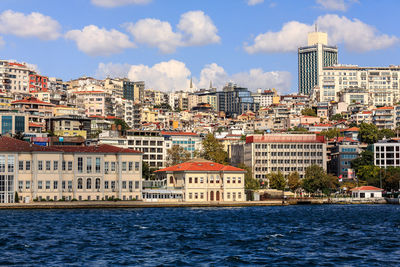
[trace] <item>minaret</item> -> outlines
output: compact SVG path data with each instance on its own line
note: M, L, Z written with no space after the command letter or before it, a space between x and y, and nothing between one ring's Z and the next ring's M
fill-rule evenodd
M212 86L212 81L210 80L209 90L210 89L214 88Z

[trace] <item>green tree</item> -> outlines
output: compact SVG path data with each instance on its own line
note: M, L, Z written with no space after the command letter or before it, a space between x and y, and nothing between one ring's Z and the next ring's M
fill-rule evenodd
M338 121L343 119L343 118L342 114L336 114L330 117L331 122L332 121Z
M341 134L340 130L336 128L330 128L332 129L324 130L319 134L325 136L326 138L331 139L336 137L343 136L343 134Z
M380 179L382 178L381 175L382 175L381 170L378 166L372 165L364 165L359 168L357 174L358 179L364 181L369 185L373 186L380 187Z
M15 203L19 203L19 197L18 192L15 192L15 197L14 201Z
M379 130L378 129L374 124L370 124L362 122L360 126L359 137L361 141L362 142L366 142L364 143L371 144L376 143L379 139L378 134Z
M301 186L300 177L298 172L293 172L288 175L288 186L292 192L295 192Z
M311 116L316 117L317 115L314 109L310 108L306 108L302 110L301 113L302 115L307 116Z
M242 134L240 138L241 141L246 141L246 135L244 135Z
M337 177L331 175L326 173L324 169L320 166L315 164L306 168L305 177L302 182L302 185L306 192L313 193L320 191L325 194L328 195L337 188L338 184Z
M286 180L283 174L280 171L276 173L269 173L267 176L269 180L269 187L275 189L284 191L283 190L285 189L286 185Z
M115 118L114 123L117 127L117 130L119 125L121 126L121 131L123 131L123 132L131 128L129 126L123 119L116 119Z
M383 173L384 178L383 179L383 188L387 190L388 191L395 190L399 190L400 174L400 168L396 167L389 167L385 169L387 170L381 170L381 176Z
M189 160L190 158L190 153L182 147L178 145L174 145L169 149L167 151L167 166L171 166L176 165Z
M150 170L149 166L147 162L142 161L142 178L146 180L149 180L151 178L151 174L152 174Z
M245 189L248 190L256 190L260 188L260 184L258 180L254 178L253 179L252 169L248 166L244 164L239 164L238 167L239 168L246 170L245 177Z
M361 152L358 158L355 159L351 161L351 167L355 170L356 174L358 174L358 170L363 166L369 165L373 165L374 161L374 154L373 152L369 150L364 150L366 151Z
M378 133L378 139L381 140L384 138L392 138L396 136L396 134L393 130L384 128L384 129L379 130Z
M309 131L305 128L296 126L294 127L289 129L289 131L294 132L296 132L305 133Z
M203 149L201 155L204 159L213 161L214 162L222 164L226 164L228 159L228 156L226 151L224 151L223 145L218 141L212 133L208 133L204 139L203 138L202 145Z

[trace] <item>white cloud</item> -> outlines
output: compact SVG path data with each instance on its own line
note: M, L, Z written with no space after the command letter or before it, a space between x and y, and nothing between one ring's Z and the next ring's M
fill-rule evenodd
M181 15L180 21L177 27L178 31L174 31L170 23L168 22L149 18L140 20L135 23L129 23L125 24L127 31L131 33L134 37L136 42L146 44L152 47L156 47L163 53L171 53L175 51L177 47L190 46L197 46L211 44L220 42L220 38L217 34L217 29L210 18L201 11L190 11Z
M150 67L145 65L132 65L128 74L128 78L135 81L142 80L140 81L145 81L147 88L153 88L159 90L166 91L187 90L189 87L191 73L184 63L176 60L172 60L165 62L161 62Z
M0 36L0 48L5 45L5 42L2 36Z
M247 0L247 4L251 6L252 6L263 3L265 1L263 0Z
M336 11L343 11L343 12L347 11L351 4L356 3L358 3L358 0L316 0L316 3L322 8L327 10Z
M135 46L129 39L128 35L122 33L114 29L110 30L106 30L105 28L101 28L101 29L94 25L90 25L85 27L81 30L72 30L66 33L65 38L75 41L78 47L78 49L87 54L93 56L107 56L118 53L122 52L125 48L131 48Z
M131 65L129 64L108 63L99 63L98 68L95 74L97 78L102 79L109 77L114 78L123 78L128 77L128 73L130 69Z
M177 27L183 33L184 37L184 46L196 46L205 45L213 43L220 43L220 38L217 34L218 30L209 16L205 15L204 11L189 11L189 12L182 14L180 21Z
M60 35L60 30L61 26L58 22L50 17L37 12L33 12L28 15L19 12L15 12L11 10L6 10L0 14L0 33L5 34L11 34L22 37L36 37L42 40L52 40L57 39Z
M109 8L115 7L127 5L144 5L149 3L153 1L151 0L91 0L92 4L103 7L111 7Z
M344 16L340 17L337 15L328 14L317 18L316 22L320 31L328 32L328 41L330 45L343 44L348 49L353 51L362 52L387 48L394 45L400 41L398 37L380 33L372 26L364 23L357 19L350 20ZM254 44L250 45L245 44L245 49L249 54L258 53L291 52L295 52L299 46L307 45L307 34L313 30L314 26L295 21L291 21L284 24L281 30L277 32L270 31L266 33L258 35L254 40Z
M221 88L229 81L233 82L240 86L246 87L253 91L259 88L267 89L270 88L276 88L279 92L284 93L290 91L291 83L291 73L284 71L278 71L264 72L261 68L251 69L248 71L236 73L237 74L228 75L224 69L224 68L220 66L215 63L211 63L213 64L206 65L202 70L200 74L200 80L198 84L198 88L208 88L210 81L211 81L214 87Z
M152 47L158 47L162 53L171 53L175 51L176 47L182 45L181 40L181 35L178 33L174 33L171 26L168 22L164 22L156 19L148 19L139 20L136 24L128 24L127 29L135 38L136 42L143 43L148 45Z

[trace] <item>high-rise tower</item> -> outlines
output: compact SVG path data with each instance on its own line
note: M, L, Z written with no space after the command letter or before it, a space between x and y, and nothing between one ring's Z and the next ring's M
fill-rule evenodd
M336 46L328 46L328 38L327 33L321 32L317 32L317 26L315 32L308 33L308 45L303 47L298 48L298 93L306 95L310 94L313 88L318 85L318 77L321 73L323 67L331 66L338 63L338 50Z

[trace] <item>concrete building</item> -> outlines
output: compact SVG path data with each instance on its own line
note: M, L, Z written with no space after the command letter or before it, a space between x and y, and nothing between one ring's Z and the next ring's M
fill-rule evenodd
M339 177L340 175L344 179L351 179L355 178L348 175L353 173L348 169L351 169L351 161L359 157L361 150L359 141L350 138L344 137L339 137L333 142L330 155L331 155L331 159L328 165L328 171L333 174Z
M393 106L388 106L384 107L381 107L373 110L372 119L372 123L376 125L379 129L395 129L396 127L396 117L395 110Z
M384 191L383 189L371 186L360 186L362 187L358 187L351 189L352 194L352 198L362 199L381 198L382 198L382 191Z
M28 115L27 115L23 113L8 112L4 113L0 113L0 131L1 135L13 135L17 133L25 133L29 132L29 126Z
M193 159L193 160L156 171L156 181L148 185L154 188L153 184L157 183L160 187L156 189L143 189L143 201L156 201L158 202L169 201L200 202L211 202L216 201L220 202L235 201L245 201L244 182L244 178L245 170L200 159Z
M91 133L91 119L85 117L79 116L69 115L71 116L60 116L48 118L45 119L46 125L46 130L53 132L57 136L83 136L86 140L87 135Z
M48 77L36 74L37 73L30 73L29 78L29 92L46 92L48 89Z
M184 150L190 153L191 158L195 157L194 156L194 153L196 150L199 151L202 149L202 141L203 139L198 134L191 132L184 132L162 131L161 134L165 139L171 141L172 146L173 145L178 145L184 148Z
M26 65L18 63L6 61L4 60L0 60L0 90L15 93L29 93L29 75L32 71Z
M276 90L274 89L261 91L263 90L259 89L258 88L257 93L253 93L251 94L254 99L255 104L256 103L259 103L259 107L266 107L275 104L279 104L280 98L278 95Z
M48 147L40 146L3 136L0 140L0 203L13 203L15 199L16 191L21 202L32 202L32 200L51 200L56 201L61 199L70 200L74 199L81 200L101 200L118 198L125 200L141 199L142 178L141 173L141 152L129 149L125 149L104 145L86 147L66 146L52 146Z
M243 153L244 157L243 161L247 166L252 167L254 178L259 179L264 179L268 173L281 171L285 176L296 171L299 173L301 178L303 178L307 167L311 165L316 164L326 169L327 165L326 150L326 144L323 136L318 136L314 134L269 134L265 135L261 135L247 136ZM236 153L232 149L232 154Z
M374 159L375 165L382 168L393 167L400 167L400 140L394 139L389 139L387 140L383 140L379 141L373 145L374 149L373 148L374 154Z
M229 83L223 88L223 91L217 92L218 102L218 111L223 112L229 117L235 117L244 113L249 110L254 111L252 112L257 112L259 108L259 103L255 103L250 91L246 88L238 87L235 84Z
M298 48L298 78L299 94L308 95L310 94L314 87L319 85L319 75L323 72L323 67L332 66L338 63L338 50L336 46L328 46L328 37L326 33L320 32L315 31L308 34L308 46Z

